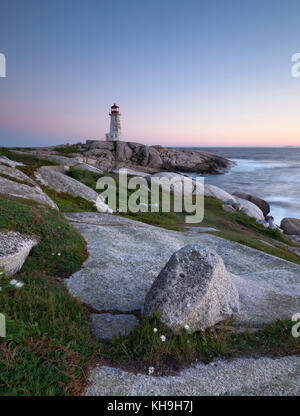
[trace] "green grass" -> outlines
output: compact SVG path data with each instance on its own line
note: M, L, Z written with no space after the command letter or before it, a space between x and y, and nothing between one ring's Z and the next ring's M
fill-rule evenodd
M122 336L118 339L115 338L111 344L100 344L100 356L112 364L128 364L139 370L146 371L149 366L154 366L157 374L167 374L171 371L177 370L195 361L209 362L218 357L227 358L250 355L255 356L268 355L279 356L300 353L300 341L292 337L291 332L292 322L280 320L256 332L246 331L242 333L235 333L228 326L229 322L218 329L214 328L191 334L185 331L177 335L172 334L166 327L159 322L159 315L153 318L145 318L132 334ZM162 342L160 338L161 334L166 336L166 341ZM153 328L159 329L155 334Z
M222 207L222 202L212 197L205 197L205 213L203 222L194 226L212 227L221 230L216 235L224 238L259 250L264 252L295 263L300 265L300 258L294 253L290 251L280 243L284 243L290 246L294 245L291 241L287 239L277 230L272 230L266 229L261 225L256 223L255 219L241 213L227 213ZM149 212L145 213L141 212L135 213L128 212L121 215L134 220L145 222L148 224L173 230L182 231L185 229L184 217L185 213L177 213L173 212L167 213L162 212L154 213ZM115 179L117 186L117 194L119 184L118 175L111 173L99 174L70 168L68 175L73 178L96 190L96 183L98 179L104 176L110 176ZM128 191L128 198L134 191ZM173 203L173 196L171 196L171 208ZM267 245L271 243L274 247Z
M71 298L60 279L66 277L80 268L87 256L85 240L64 220L61 214L55 211L41 208L32 203L17 201L0 197L0 231L14 230L33 235L39 239L39 244L33 248L22 269L14 278L25 283L22 288L0 291L0 312L5 314L7 322L7 335L5 339L0 338L0 395L61 395L77 393L83 377L83 369L93 353L93 345L90 334L88 313L78 300Z
M289 246L295 246L291 241L287 239L277 230L272 230L266 229L255 221L255 219L241 213L230 213L223 210L221 202L215 198L211 197L207 197L205 200L205 212L204 219L201 225L207 227L213 227L221 231L214 234L224 238L259 250L278 257L295 263L300 265L300 257L288 250L289 249L282 244L283 242Z
M72 158L75 153L85 153L79 149L78 150L78 146L74 145L70 145L68 146L63 146L57 147L54 149L55 151L56 152L63 156L70 157Z
M58 207L61 212L98 212L93 202L88 201L83 198L79 196L76 197L66 193L58 192L46 186L41 186L42 190L56 203Z
M42 166L59 165L55 162L44 160L42 160L37 157L33 155L25 155L16 153L12 150L10 150L6 148L0 147L0 156L5 156L10 159L14 161L23 163L27 165L38 167Z
M137 221L141 221L151 225L173 230L182 231L184 230L184 226L181 223L185 220L183 214L179 213L172 212L168 213L162 212L153 213L149 212L136 212L138 213L127 212L127 213L120 214L124 217L129 218ZM111 173L98 174L96 173L78 170L70 168L68 175L74 179L79 181L88 186L96 191L96 186L97 180L105 176L110 176L115 180L117 188L117 200L118 202L119 189L119 177L117 174ZM135 190L128 190L128 199ZM171 195L171 206L173 202L173 197ZM133 176L128 175L128 180ZM119 206L117 203L117 209Z

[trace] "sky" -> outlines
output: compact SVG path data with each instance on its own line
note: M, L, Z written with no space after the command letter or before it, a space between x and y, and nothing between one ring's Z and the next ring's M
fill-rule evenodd
M0 52L6 56L6 78L0 78L0 146L42 146L76 142L88 139L103 139L108 131L110 106L115 102L120 106L123 140L152 144L188 146L271 146L300 145L300 79L291 76L292 55L300 52L300 2L296 0L206 0L104 0L0 0Z

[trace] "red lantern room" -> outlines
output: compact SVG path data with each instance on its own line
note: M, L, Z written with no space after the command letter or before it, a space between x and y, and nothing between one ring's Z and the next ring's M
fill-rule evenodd
M119 105L118 107L115 103L112 107L111 105L111 114L119 114Z

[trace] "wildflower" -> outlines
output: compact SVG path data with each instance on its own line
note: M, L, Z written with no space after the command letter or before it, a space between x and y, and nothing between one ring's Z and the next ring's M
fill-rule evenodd
M52 256L56 255L54 254L56 253L52 253Z
M61 256L61 253L57 253L58 256Z
M1 272L0 271L0 275L3 275L5 273Z
M10 282L11 285L15 285L19 282L17 280L13 279L10 281Z
M18 282L14 285L18 288L20 288L24 286L24 283L22 282Z
M157 328L153 328L153 332L155 333L159 330Z
M163 335L160 337L162 342L165 342L166 341L166 337Z
M154 373L154 367L149 367L148 370L148 375L150 375Z
M186 324L184 327L188 332L190 329L189 325Z

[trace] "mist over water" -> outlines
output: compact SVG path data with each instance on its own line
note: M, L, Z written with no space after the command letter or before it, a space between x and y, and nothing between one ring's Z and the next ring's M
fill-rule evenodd
M271 204L271 214L274 218L276 223L280 225L281 219L285 217L291 217L300 218L300 147L264 148L224 148L220 147L208 148L197 148L194 149L208 151L237 162L237 165L224 175L211 175L205 176L205 183L216 185L230 193L237 191L249 193L264 199Z

